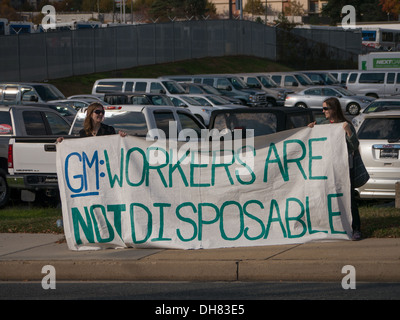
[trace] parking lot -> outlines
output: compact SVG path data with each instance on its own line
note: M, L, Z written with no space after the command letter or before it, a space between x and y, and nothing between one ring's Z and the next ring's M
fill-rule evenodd
M33 118L16 121L16 111L4 110L4 123L0 138L3 144L1 157L3 165L0 175L3 205L7 203L12 190L14 194L22 189L22 199L30 201L36 198L48 200L57 192L57 185L53 147L55 137L73 135L77 135L82 126L85 115L83 111L93 102L98 102L105 106L105 123L135 136L144 136L155 127L167 131L164 123L168 119L178 121L178 131L189 127L200 133L201 129L209 128L213 113L214 119L211 125L216 126L216 114L228 115L238 114L238 110L252 110L239 124L226 124L218 130L233 130L239 127L253 129L270 126L269 118L258 117L257 124L248 117L258 108L291 110L296 107L312 111L313 119L306 115L301 122L284 125L284 129L307 125L308 120L323 121L324 117L321 109L323 100L332 95L341 101L343 112L358 130L365 115L363 111L370 103L380 103L380 109L395 108L397 104L397 97L391 95L391 102L383 98L390 94L382 92L368 92L362 85L363 74L355 70L253 73L161 76L157 78L115 78L99 79L93 83L92 91L66 97L56 87L49 84L0 82L2 93L0 103L6 106L19 105L26 107L37 107L42 113L47 108L64 120L68 129L61 129L59 120L46 121L42 126L50 129L42 131L30 129L38 125ZM14 135L30 137L30 141L13 140L13 162L10 167L8 142ZM400 73L388 71L382 74L385 80L400 77ZM395 157L397 151L386 159L394 168L398 168L398 161ZM122 120L135 110L141 110L140 113L132 113L135 120ZM11 120L17 124L14 128L10 128ZM42 136L41 141L35 141L38 135ZM164 113L159 113L156 108L162 108ZM361 82L360 90L354 85ZM357 92L347 90L348 85ZM30 159L19 164L20 159ZM374 198L373 192L369 192L370 197ZM49 136L44 142L43 135ZM166 117L166 110L171 113ZM394 198L392 192L389 198ZM185 121L180 119L184 115Z

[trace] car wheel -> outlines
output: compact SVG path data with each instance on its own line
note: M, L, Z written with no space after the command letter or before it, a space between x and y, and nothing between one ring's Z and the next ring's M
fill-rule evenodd
M9 199L10 195L10 189L8 185L4 174L2 173L0 173L0 208L5 206L7 203Z
M298 103L294 106L304 108L308 108L306 104L301 102L299 103Z
M356 103L350 103L347 107L347 112L351 115L358 115L360 111L360 106Z

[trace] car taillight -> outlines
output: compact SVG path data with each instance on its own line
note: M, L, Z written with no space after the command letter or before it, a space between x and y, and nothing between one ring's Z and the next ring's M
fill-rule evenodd
M104 109L107 110L121 110L122 108L122 106L105 106Z
M8 168L13 168L13 145L11 144L9 144L8 149Z

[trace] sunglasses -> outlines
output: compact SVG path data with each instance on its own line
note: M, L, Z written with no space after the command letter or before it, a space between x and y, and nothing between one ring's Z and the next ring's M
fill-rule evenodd
M330 108L326 107L322 107L322 110L325 111L330 110Z
M94 113L96 113L98 115L103 114L104 116L105 111L103 110L95 110Z

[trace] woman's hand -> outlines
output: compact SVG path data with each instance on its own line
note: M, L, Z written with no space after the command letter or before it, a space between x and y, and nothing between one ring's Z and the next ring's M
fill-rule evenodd
M60 143L65 139L62 137L58 137L56 141L56 143Z
M349 123L345 121L343 124L343 128L348 136L350 137L352 135L352 131Z
M313 128L315 126L316 122L317 121L315 121L310 123L309 122L308 127Z
M127 133L121 130L118 132L121 137L123 137L127 136Z

